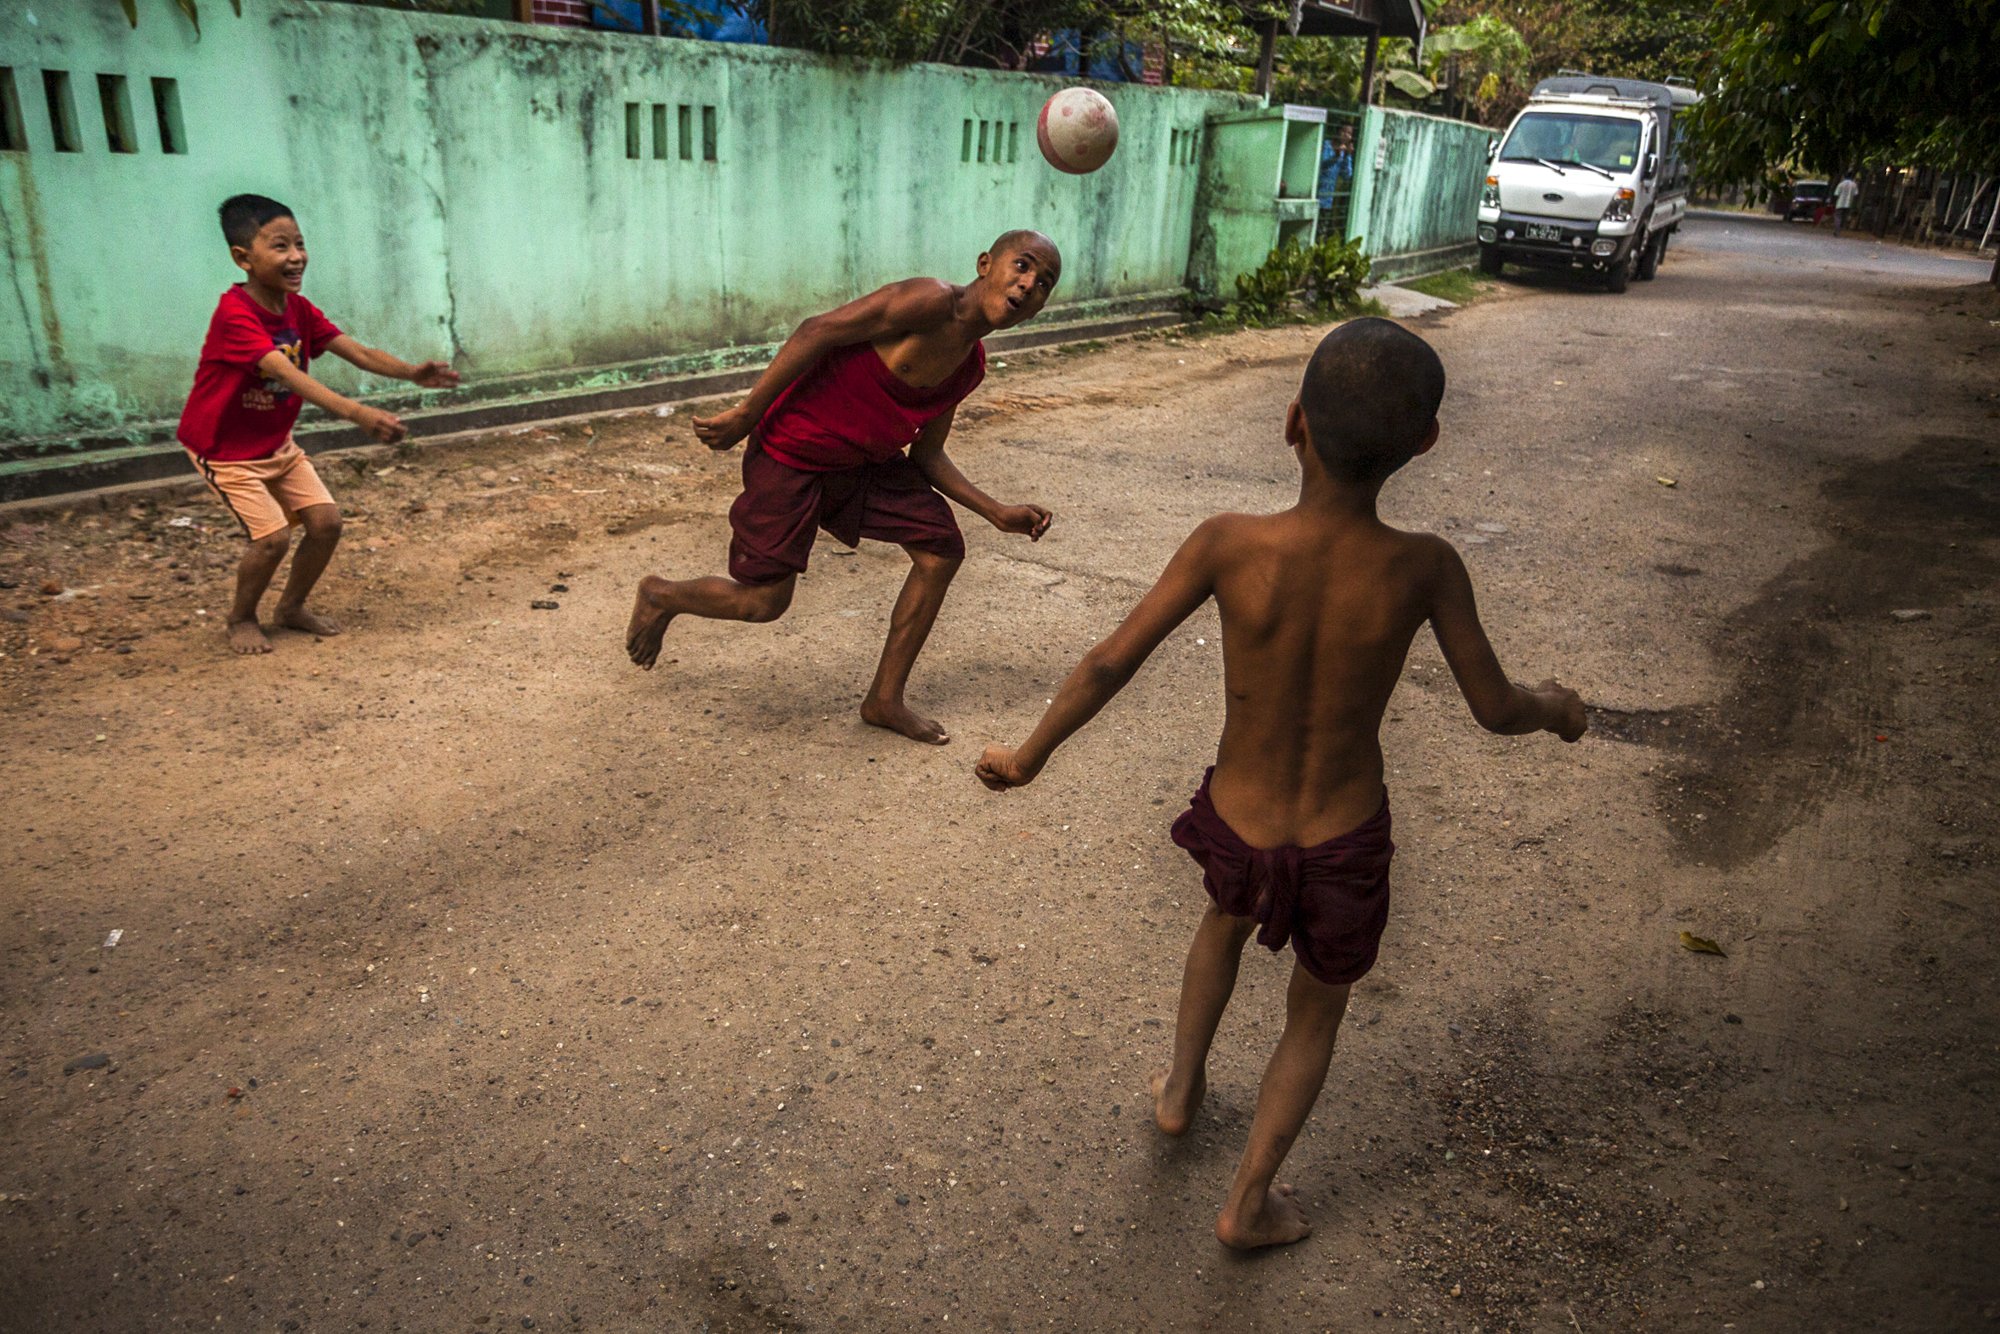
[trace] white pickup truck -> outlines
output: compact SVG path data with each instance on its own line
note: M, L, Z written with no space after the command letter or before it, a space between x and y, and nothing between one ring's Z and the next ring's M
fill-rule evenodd
M1683 113L1700 99L1691 86L1567 73L1538 82L1527 105L1494 148L1479 207L1477 232L1481 271L1498 275L1506 263L1569 269L1601 276L1611 291L1623 292L1631 278L1653 279L1671 236L1686 212L1688 169L1682 153Z

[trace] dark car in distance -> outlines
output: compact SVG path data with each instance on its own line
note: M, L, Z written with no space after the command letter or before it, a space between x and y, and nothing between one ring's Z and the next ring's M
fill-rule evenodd
M1785 200L1780 211L1784 220L1788 222L1804 219L1809 222L1817 222L1823 211L1832 207L1832 187L1825 180L1804 180L1793 183L1788 197L1780 196Z

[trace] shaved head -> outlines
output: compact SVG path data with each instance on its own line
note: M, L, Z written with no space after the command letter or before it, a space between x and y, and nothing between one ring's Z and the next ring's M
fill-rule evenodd
M1368 317L1342 324L1323 339L1308 363L1298 397L1314 450L1332 476L1355 483L1380 482L1422 450L1433 426L1446 384L1441 360L1426 341L1391 321Z
M1030 229L1014 229L1001 233L989 247L988 253L994 256L1020 250L1033 250L1041 252L1048 260L1054 275L1059 275L1061 268L1061 254L1055 243L1043 233Z

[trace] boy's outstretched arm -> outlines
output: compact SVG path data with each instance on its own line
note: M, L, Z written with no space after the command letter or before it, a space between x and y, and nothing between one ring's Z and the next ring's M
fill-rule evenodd
M1569 743L1578 740L1586 730L1585 710L1580 695L1550 679L1531 689L1511 682L1502 669L1479 620L1471 581L1461 558L1449 543L1438 537L1435 542L1430 624L1445 658L1477 722L1488 731L1504 735L1518 735L1547 730Z
M806 318L786 341L741 403L712 417L693 419L698 440L713 450L726 450L747 436L782 392L832 349L934 326L951 317L952 287L934 279L916 278L890 284L834 310Z
M387 352L363 344L343 333L325 346L327 351L339 356L367 373L408 381L427 388L447 388L459 384L460 376L447 361L430 360L415 364L409 363Z
M1210 519L1195 530L1172 558L1156 583L1112 634L1085 654L1026 741L1017 748L988 746L976 766L976 776L995 792L1023 785L1035 778L1058 746L1093 717L1129 681L1154 649L1213 593L1217 557L1222 548L1217 535L1218 519Z
M404 438L408 430L397 417L385 411L356 402L327 387L294 365L282 351L274 350L259 360L258 368L266 377L277 380L302 398L332 414L350 421L381 443L394 443Z
M910 449L910 459L939 493L987 521L1001 531L1025 535L1035 542L1046 532L1052 520L1051 512L1038 505L1004 505L994 500L965 477L943 450L955 417L955 407L926 423Z

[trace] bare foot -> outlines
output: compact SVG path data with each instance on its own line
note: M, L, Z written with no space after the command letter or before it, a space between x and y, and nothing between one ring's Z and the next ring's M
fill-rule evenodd
M336 622L312 612L302 605L288 606L281 603L275 609L275 618L278 623L290 628L323 637L337 636L342 630Z
M1173 1079L1173 1072L1170 1068L1158 1071L1151 1077L1150 1087L1155 1099L1155 1120L1160 1130L1167 1135L1178 1137L1186 1133L1190 1126L1193 1115L1204 1099L1206 1088L1205 1073L1196 1076L1188 1088L1176 1088Z
M1270 1187L1260 1207L1245 1216L1226 1208L1218 1218L1215 1230L1218 1240L1233 1249L1247 1250L1296 1242L1311 1234L1311 1225L1295 1200L1295 1191L1291 1186L1279 1184Z
M256 620L231 621L227 628L228 643L233 652L240 655L266 654L272 651L272 647Z
M909 738L926 744L943 745L949 741L949 736L938 722L918 715L899 701L887 702L868 700L862 704L860 711L862 719L869 724L897 732Z
M656 663L666 631L674 615L666 610L663 596L669 582L656 576L647 576L639 583L632 615L628 623L626 646L631 661L645 670L651 670Z

